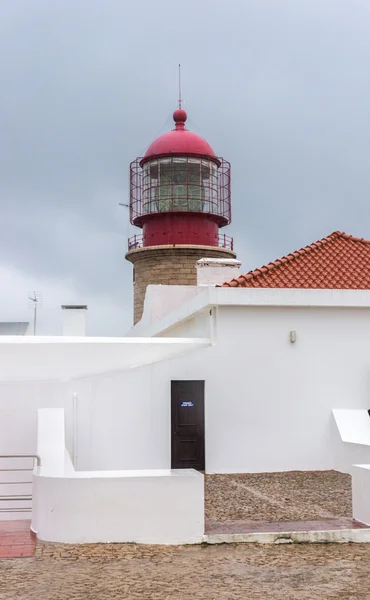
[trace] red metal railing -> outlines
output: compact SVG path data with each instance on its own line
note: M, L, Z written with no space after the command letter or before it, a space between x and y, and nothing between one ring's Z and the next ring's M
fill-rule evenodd
M234 247L234 243L233 238L225 234L220 233L218 236L218 243L217 247L227 249L233 251ZM143 234L136 234L128 239L128 251L143 247Z
M229 224L231 220L231 198L230 163L221 158L217 158L217 167L214 161L199 157L198 159L184 156L177 159L170 157L151 161L142 167L140 157L133 161L130 166L130 220L133 225L140 226L148 215L166 212L195 212L213 215L223 225ZM160 166L164 161L166 170L160 175Z
M218 247L228 249L232 251L234 250L234 242L233 237L229 236L225 234L218 234Z
M141 248L143 245L143 236L142 234L136 235L135 233L135 235L129 238L128 241L128 249L129 251L134 249Z

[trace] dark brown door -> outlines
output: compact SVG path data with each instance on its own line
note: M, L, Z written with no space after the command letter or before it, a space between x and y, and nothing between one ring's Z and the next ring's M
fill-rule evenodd
M204 425L204 381L194 381L184 380L184 381L171 381L171 420L172 432L171 455L171 468L175 469L184 468L193 468L199 470L205 470Z

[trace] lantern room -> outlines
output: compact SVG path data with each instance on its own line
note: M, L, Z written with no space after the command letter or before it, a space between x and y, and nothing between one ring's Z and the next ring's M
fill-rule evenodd
M229 224L231 219L230 184L230 163L217 157L209 144L201 137L185 128L187 117L185 110L177 109L173 116L175 128L157 138L148 149L143 157L138 158L130 164L130 219L132 224L143 229L142 242L136 242L130 247L164 245L191 244L224 247L224 243L220 243L220 238L226 240L227 236L219 236L219 228Z

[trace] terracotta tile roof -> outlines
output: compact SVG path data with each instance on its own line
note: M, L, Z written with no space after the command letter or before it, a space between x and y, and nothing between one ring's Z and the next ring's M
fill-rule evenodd
M343 232L337 231L327 237L260 268L241 276L225 284L221 287L293 288L324 289L370 289L370 241L354 237Z

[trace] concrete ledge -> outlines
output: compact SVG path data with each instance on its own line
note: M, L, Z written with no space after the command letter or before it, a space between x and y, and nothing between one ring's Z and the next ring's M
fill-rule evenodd
M213 534L204 536L203 541L209 544L242 543L279 544L308 543L370 543L370 528L368 529L348 529L338 530L314 531L278 532L279 533L268 532L229 534Z
M33 471L33 481L32 530L40 540L70 544L115 542L122 543L167 544L192 544L201 542L204 534L204 475L192 469L169 470L75 471L65 447L64 432L64 409L38 409L38 447L42 464Z
M370 465L366 464L361 465L353 465L352 470L352 492L353 514L355 519L367 524L370 524L370 508L369 504L370 484Z
M183 469L181 473L170 471L168 475L164 474L139 475L136 471L132 477L125 472L107 473L103 477L93 471L78 477L72 476L57 477L38 475L33 476L34 494L32 527L37 533L37 538L43 541L71 544L116 542L121 543L166 544L176 545L201 543L204 530L204 482L203 475L195 471Z

